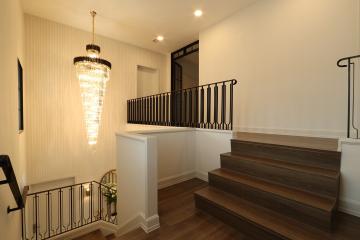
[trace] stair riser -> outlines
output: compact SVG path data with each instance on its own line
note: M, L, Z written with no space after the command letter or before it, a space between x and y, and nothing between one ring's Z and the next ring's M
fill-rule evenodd
M295 187L307 191L332 197L336 197L338 194L339 178L332 178L298 171L289 169L281 168L274 166L262 164L238 158L230 157L225 155L221 155L221 167L227 169L235 171L278 183L289 186Z
M218 218L228 225L232 226L238 230L246 235L249 239L260 240L271 240L288 239L282 237L275 233L269 232L247 220L236 215L230 212L225 210L212 202L199 196L195 194L195 204L197 208L206 212Z
M243 155L277 160L317 167L335 170L339 170L340 166L340 159L341 155L340 152L315 150L275 145L259 143L247 142L236 140L231 140L231 149L232 153L236 154L237 153Z
M280 213L284 215L306 223L317 226L324 229L330 229L332 220L332 212L327 212L302 204L298 202L283 198L274 194L257 189L250 186L246 185L223 178L213 174L209 173L209 185L222 190L239 196L245 200L249 201L264 207Z

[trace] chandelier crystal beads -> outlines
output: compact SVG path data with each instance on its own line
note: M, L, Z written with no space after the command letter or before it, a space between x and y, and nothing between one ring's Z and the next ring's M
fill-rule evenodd
M96 14L95 10L90 12L93 20L92 37L92 44L86 45L87 56L74 57L74 64L76 69L77 77L79 81L85 121L87 132L88 144L93 145L97 143L99 129L106 87L106 84L110 77L111 63L99 57L100 51L100 47L94 44L94 22Z

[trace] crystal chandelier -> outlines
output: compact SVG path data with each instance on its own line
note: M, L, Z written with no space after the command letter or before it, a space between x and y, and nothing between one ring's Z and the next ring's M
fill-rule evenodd
M88 143L92 145L97 143L98 134L103 104L105 94L106 84L110 77L111 63L103 59L99 58L100 51L100 47L94 44L94 24L96 13L95 11L91 11L92 21L92 43L87 45L86 46L87 56L74 57L74 64L76 69L77 77L79 81L84 113L87 132Z

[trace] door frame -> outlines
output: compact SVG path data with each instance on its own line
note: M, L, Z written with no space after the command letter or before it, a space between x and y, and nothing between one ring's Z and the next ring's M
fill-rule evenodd
M175 87L176 86L175 81L176 77L175 76L175 62L176 60L198 51L199 51L199 40L189 44L184 47L177 50L171 53L171 91L175 91L176 90Z

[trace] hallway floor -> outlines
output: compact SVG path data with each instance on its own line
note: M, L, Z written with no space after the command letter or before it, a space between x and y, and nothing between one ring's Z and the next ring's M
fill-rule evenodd
M233 239L242 240L250 240L235 229L223 223L219 220L207 214L196 209L194 201L194 192L206 186L207 183L198 179L194 179L163 189L159 191L159 208L160 222L161 228L146 235L142 229L135 230L117 239L120 240L173 240L177 239L192 240L204 239L209 240L229 240ZM341 239L345 240L356 239L360 236L360 219L343 213L339 213L338 218L338 226L335 231L332 239Z

